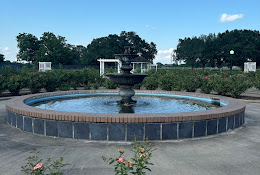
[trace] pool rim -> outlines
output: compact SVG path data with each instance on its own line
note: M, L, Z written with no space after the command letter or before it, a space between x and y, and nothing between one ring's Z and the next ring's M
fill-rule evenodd
M6 105L6 109L11 112L25 116L42 119L63 121L82 122L109 123L162 123L179 122L192 121L203 120L216 119L229 116L238 114L244 111L246 107L245 103L239 100L227 97L209 94L195 93L187 92L171 91L153 90L155 91L147 90L134 90L138 93L166 94L179 95L212 99L213 98L218 98L228 105L219 108L202 111L198 111L177 113L156 113L134 114L129 114L97 113L70 112L49 110L37 108L30 106L25 104L25 102L31 99L60 95L76 94L93 93L117 93L119 90L75 90L73 91L66 91L52 92L33 94L15 97L9 100Z

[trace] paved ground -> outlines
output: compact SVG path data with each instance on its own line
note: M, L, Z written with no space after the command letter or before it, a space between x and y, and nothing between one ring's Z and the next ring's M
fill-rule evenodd
M251 101L247 103L246 116L246 125L234 131L214 136L197 139L192 139L179 141L159 142L155 142L155 147L158 148L153 154L152 161L155 165L151 166L152 172L147 174L173 175L171 174L182 175L253 175L259 174L260 170L260 103L251 103L255 101ZM0 175L17 175L21 174L21 166L25 164L25 159L30 155L30 151L35 148L40 151L39 157L45 159L49 157L56 159L62 156L64 159L64 163L70 163L71 165L64 168L64 174L73 175L89 174L100 175L113 174L113 167L102 161L102 155L109 157L113 157L117 156L117 149L122 147L129 154L131 147L130 143L124 142L98 142L47 137L34 135L9 126L6 121L5 104L7 97L0 99ZM127 153L125 157L130 157Z

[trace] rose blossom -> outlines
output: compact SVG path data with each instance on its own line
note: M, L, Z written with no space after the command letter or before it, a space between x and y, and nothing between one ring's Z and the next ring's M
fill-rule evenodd
M146 157L146 154L142 154L141 153L140 158Z
M120 153L124 153L124 151L125 150L121 149L116 150Z
M42 168L43 164L42 163L38 163L34 168L33 171L34 169L34 171L39 169Z
M124 158L119 158L118 161L120 163L124 162Z
M132 166L133 163L131 162L126 161L126 165L129 167Z
M142 153L146 150L144 148L140 148L140 152Z

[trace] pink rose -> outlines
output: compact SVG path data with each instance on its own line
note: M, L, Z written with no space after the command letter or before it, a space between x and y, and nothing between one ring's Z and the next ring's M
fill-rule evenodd
M208 79L207 75L206 77L205 75L205 79Z
M124 158L119 158L118 161L120 163L124 162Z
M43 164L42 163L38 163L34 168L33 170L35 171L41 168L42 168Z

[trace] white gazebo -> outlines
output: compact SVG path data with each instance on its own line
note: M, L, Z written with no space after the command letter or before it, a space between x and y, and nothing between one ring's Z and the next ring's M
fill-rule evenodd
M256 72L256 62L245 62L244 65L244 71L245 73L250 72Z
M140 59L137 61L131 62L132 66L133 66L133 70L131 71L132 73L136 71L138 69L140 69L141 73L145 73L144 72L151 69L152 68L152 64L146 60L144 59ZM100 76L104 76L105 70L105 63L108 62L117 63L117 72L120 73L120 69L122 65L122 62L118 59L113 58L111 59L100 58L100 59L96 60L100 62ZM157 66L156 67L157 69Z
M106 62L110 62L111 63L112 62L117 63L117 72L120 73L120 69L122 65L121 61L117 59L109 59L99 58L101 59L96 60L100 62L100 76L103 76L105 72L105 64Z
M48 70L51 70L51 62L39 62L39 70L40 72L44 72Z

